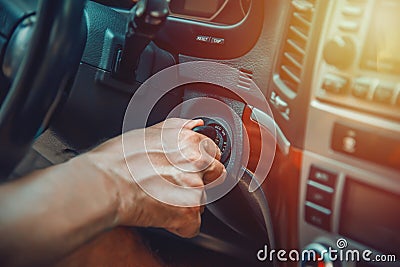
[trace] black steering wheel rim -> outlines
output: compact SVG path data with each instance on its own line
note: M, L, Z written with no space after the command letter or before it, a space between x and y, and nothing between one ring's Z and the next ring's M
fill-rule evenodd
M32 37L21 65L12 82L7 95L0 109L0 180L8 177L30 148L38 132L43 127L47 124L59 102L62 94L72 84L82 56L86 39L85 27L83 27L83 12L86 1L82 0L40 0L37 18Z

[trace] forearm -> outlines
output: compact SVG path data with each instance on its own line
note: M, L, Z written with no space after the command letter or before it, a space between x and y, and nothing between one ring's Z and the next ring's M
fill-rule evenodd
M124 141L121 136L110 140L88 153L67 163L34 173L24 178L0 186L0 266L43 266L63 257L104 230L117 226L157 227L166 229L183 237L192 237L197 234L201 224L200 205L203 193L201 189L205 180L213 181L224 176L224 166L217 160L221 157L218 148L211 140L203 142L208 138L191 130L195 127L203 125L203 121L199 120L190 121L179 119L171 119L147 129L145 137L143 130L132 131L124 135ZM178 187L194 187L190 194L177 196L175 189L162 187L159 179L165 179ZM156 195L151 196L137 183L137 179ZM136 177L135 181L128 167L133 163ZM171 196L178 198L178 202L170 204ZM193 207L186 207L189 202ZM164 142L170 144L164 147ZM188 169L188 164L194 165Z
M83 157L70 162L44 170L36 172L26 177L0 187L0 262L7 266L39 265L60 258L103 231L114 226L118 207L118 192L113 182L86 164L92 164Z

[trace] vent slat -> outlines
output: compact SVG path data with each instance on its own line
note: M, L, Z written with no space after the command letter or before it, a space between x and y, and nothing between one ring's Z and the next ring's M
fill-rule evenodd
M285 74L287 74L291 79L293 81L297 84L300 84L301 82L300 78L295 74L294 73L290 68L284 65L281 68Z
M286 43L281 55L280 64L278 71L281 80L288 88L294 92L297 92L300 84L303 71L305 56L310 32L312 25L313 17L315 13L315 4L317 0L292 0L292 10L291 19L287 30Z
M298 0L292 0L292 4L295 9L302 12L306 12L312 10L314 7L313 3L309 2L310 1Z
M302 40L307 41L307 37L304 33L294 26L290 26L290 30L297 36L301 38Z
M288 60L295 66L301 70L302 66L302 63L294 57L294 56L287 52L285 52L284 55L287 60Z
M302 15L298 13L294 13L293 16L304 25L307 27L310 27L311 26L311 22L307 19L302 16Z
M304 48L299 46L296 42L291 39L288 39L287 42L290 46L296 50L297 52L303 56L305 56L305 52Z

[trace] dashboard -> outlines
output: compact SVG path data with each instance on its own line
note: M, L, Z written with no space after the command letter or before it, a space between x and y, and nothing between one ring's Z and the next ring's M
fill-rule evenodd
M196 1L171 1L171 15L144 57L156 59L157 64L148 66L142 62L138 77L139 85L158 70L180 63L199 61L211 61L225 64L239 70L237 83L243 91L249 90L248 84L252 81L260 88L264 99L268 101L277 127L278 150L270 173L261 188L261 196L244 193L247 182L208 208L210 213L200 236L194 242L225 253L254 259L254 252L266 243L274 247L320 250L330 247L337 248L336 241L343 237L348 243L348 248L369 249L375 253L390 253L399 255L400 238L399 234L400 166L400 84L398 52L399 42L397 14L400 8L398 1L388 0L346 0L330 1L304 0L282 1L278 0L245 2L235 1L238 17L231 21L223 15L224 1L205 1L203 5ZM96 86L90 85L85 93L73 88L69 101L52 128L79 151L91 146L94 140L100 140L118 133L121 126L116 118L122 118L128 100L125 95L131 88L113 82L108 73L112 70L113 54L107 54L123 44L124 20L125 9L111 11L91 2L86 12L90 21L88 41L77 80L80 85L90 77L96 80ZM220 115L229 132L240 138L243 134L235 131L236 123L250 125L264 123L260 117L254 116L254 107L248 106L237 96L220 87L196 82L179 88L160 102L151 118L153 122L161 120L175 106L183 100L212 97L232 107L241 118L239 122ZM250 161L259 162L256 133L252 136ZM91 124L91 131L81 131L78 139L70 124L83 129ZM249 251L240 251L231 244L248 243ZM197 101L182 109L182 114L198 107ZM342 262L340 266L366 266L366 263ZM104 14L114 23L102 23ZM103 50L89 45L101 43ZM220 222L230 229L221 230ZM241 235L235 238L231 231ZM225 21L213 21L218 17ZM271 209L267 214L264 207Z
M139 60L135 81L129 84L114 78L117 55L123 50L129 8L135 4L131 1L90 0L85 9L86 24L82 27L82 35L86 36L86 46L75 81L53 120L49 131L36 142L35 149L52 163L58 163L87 150L106 139L121 134L126 109L132 97L146 81L155 74L179 63L202 62L222 63L236 70L225 77L239 94L231 93L225 87L205 82L186 83L165 94L157 103L149 116L148 126L163 120L173 111L186 118L194 110L202 109L206 115L212 112L216 120L232 140L232 161L241 161L242 154L248 156L247 165L236 170L228 163L227 168L241 174L237 185L229 194L207 207L201 234L190 242L231 256L250 259L252 266L267 266L255 259L256 252L266 244L272 248L308 249L320 253L329 248L338 248L338 240L346 240L346 249L370 250L375 254L394 254L400 257L400 111L400 59L398 51L400 44L399 18L400 2L393 0L171 0L169 17L152 42L144 50ZM272 163L261 157L261 127L275 126L276 154ZM297 262L283 266L382 266L379 262L332 261L323 258L322 262ZM258 165L270 164L271 170L259 189L253 192L248 190ZM233 112L220 114L196 100L209 97L230 108ZM205 77L222 78L205 67L193 70ZM243 95L260 99L250 104L245 101ZM268 102L270 114L257 103ZM398 260L384 266L399 266ZM240 145L247 148L247 154L240 150ZM260 94L254 93L255 84L260 90ZM270 266L278 265L277 261L266 264ZM249 133L248 145L244 140Z

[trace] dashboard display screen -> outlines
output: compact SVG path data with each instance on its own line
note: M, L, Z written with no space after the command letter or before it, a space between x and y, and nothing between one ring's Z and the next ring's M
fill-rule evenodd
M207 18L212 16L218 12L225 2L225 0L173 0L170 4L170 9L173 14L178 14L187 16L202 17Z
M400 255L400 196L395 194L378 189L364 183L358 182L349 177L346 182L343 198L339 233L343 235L377 250L386 253Z
M208 13L209 14L213 14L217 12L219 8L219 4L218 1L212 0L204 0L200 1L196 0L189 1L191 0L186 0L188 1L185 1L184 9L189 12L196 12L204 14Z
M375 2L377 3L368 34L361 63L361 68L372 70L377 72L395 74L400 74L400 31L399 27L400 23L400 6L398 0L383 0Z

